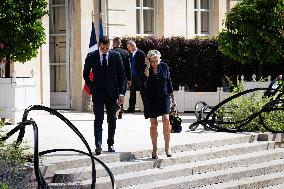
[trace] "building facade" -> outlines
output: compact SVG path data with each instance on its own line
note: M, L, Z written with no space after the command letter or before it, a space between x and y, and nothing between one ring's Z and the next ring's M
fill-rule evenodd
M90 99L83 90L84 82L82 74L85 58L88 51L92 19L95 24L97 35L99 31L99 23L100 11L102 16L104 34L109 36L111 40L113 37L135 36L153 36L160 37L183 36L186 38L193 38L197 36L217 36L222 27L222 22L226 14L239 0L48 0L49 14L42 21L46 31L46 44L39 49L38 57L24 64L15 64L12 66L17 73L17 75L29 77L31 70L35 70L37 81L37 103L59 109L69 109L79 111L86 111Z

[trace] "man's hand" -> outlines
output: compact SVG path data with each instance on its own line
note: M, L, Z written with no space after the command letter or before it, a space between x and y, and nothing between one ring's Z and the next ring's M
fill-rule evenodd
M118 103L120 105L122 105L124 102L124 96L119 96Z
M132 80L128 81L127 82L127 87L130 88L132 82L130 81Z

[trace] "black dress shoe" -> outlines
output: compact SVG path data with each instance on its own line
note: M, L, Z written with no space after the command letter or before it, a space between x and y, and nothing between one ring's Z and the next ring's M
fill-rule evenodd
M172 157L172 154L166 154L167 157Z
M96 155L100 155L102 151L102 148L101 147L97 147L95 150Z
M135 110L132 110L128 109L123 112L127 113L135 113Z
M121 111L118 115L118 119L122 119L122 113Z
M115 152L115 150L113 146L108 146L108 152Z

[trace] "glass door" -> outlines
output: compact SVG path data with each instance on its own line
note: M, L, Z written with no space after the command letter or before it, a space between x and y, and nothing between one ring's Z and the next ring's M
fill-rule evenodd
M69 5L68 0L50 0L49 3L50 7L49 24L50 28L49 29L49 46L50 68L50 85L51 107L57 109L70 109L70 86L69 88L70 71L69 67L70 63L69 53L70 51L69 36L69 17L68 10Z

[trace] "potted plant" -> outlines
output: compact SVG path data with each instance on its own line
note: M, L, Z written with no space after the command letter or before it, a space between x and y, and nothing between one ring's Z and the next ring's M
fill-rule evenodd
M48 12L46 8L47 4L47 0L35 0L31 1L19 0L2 0L0 6L0 78L0 107L3 111L0 112L0 117L4 117L14 119L15 117L15 113L20 109L16 107L20 105L22 109L31 104L31 101L27 101L27 99L31 98L35 99L36 96L26 97L35 93L35 78L24 78L16 77L16 72L11 70L10 67L11 63L19 62L24 63L37 56L38 50L45 42L46 36L41 20ZM10 73L14 73L12 78ZM34 91L29 91L29 88Z

